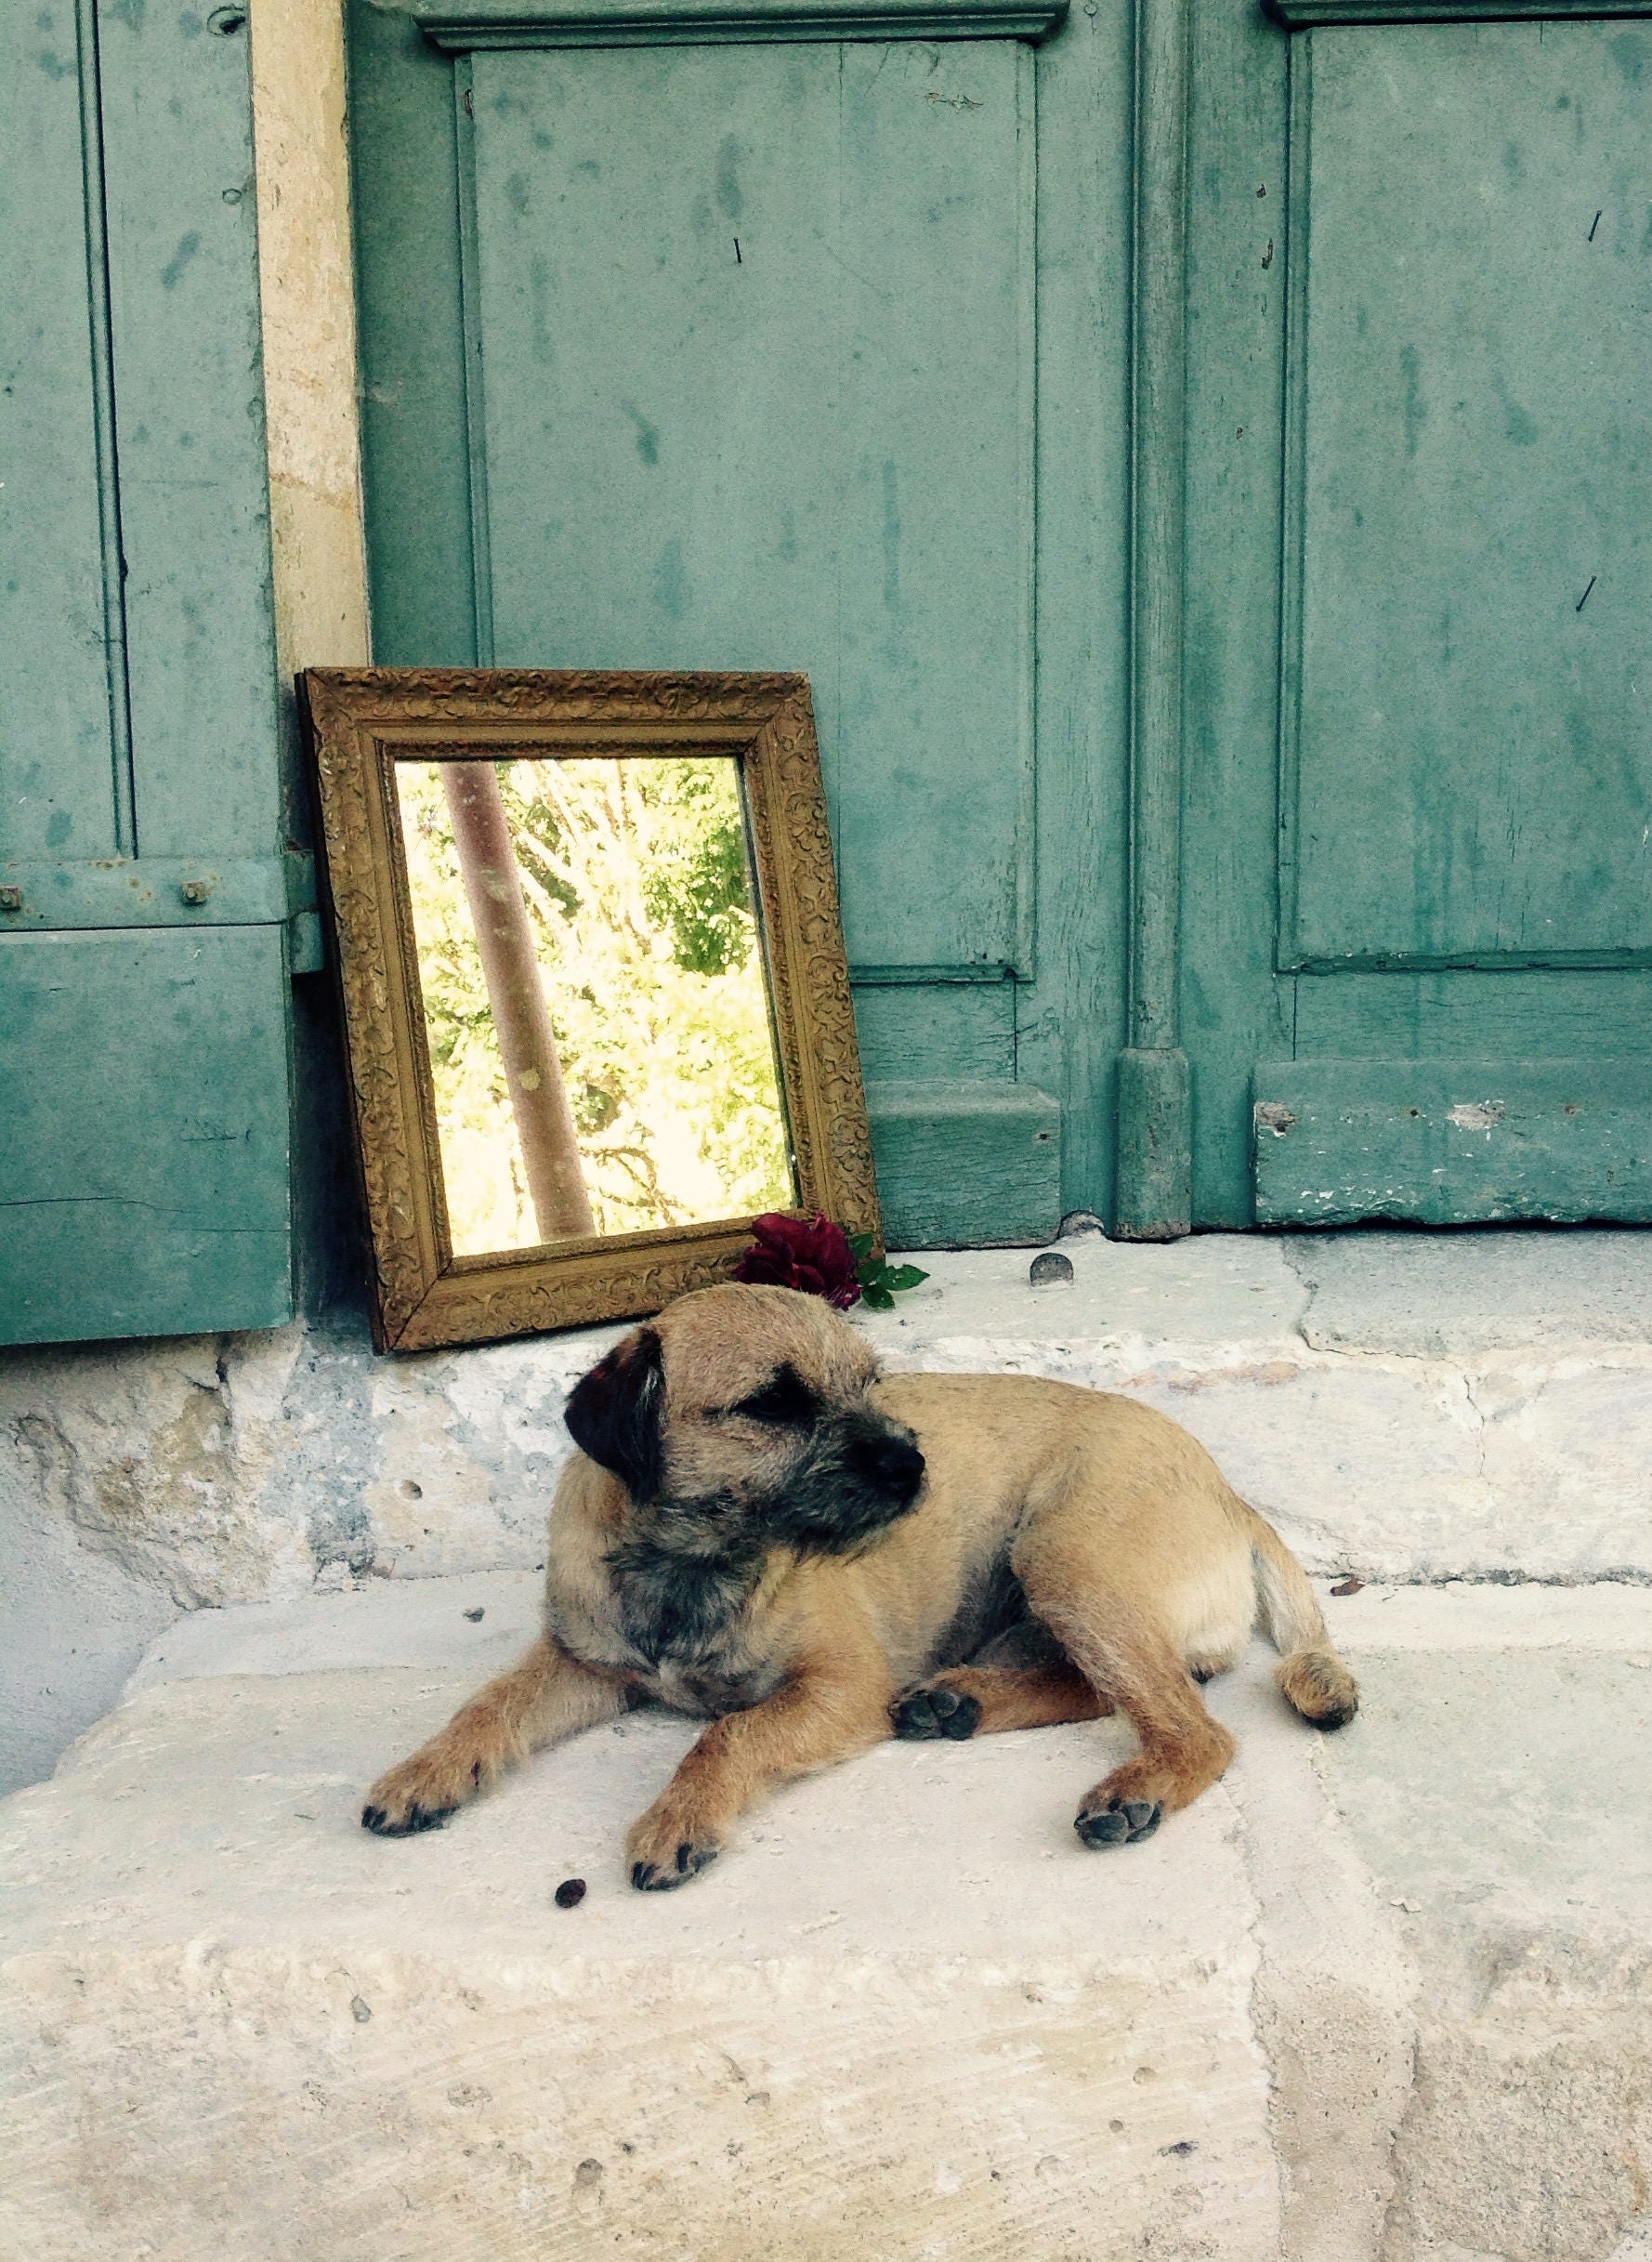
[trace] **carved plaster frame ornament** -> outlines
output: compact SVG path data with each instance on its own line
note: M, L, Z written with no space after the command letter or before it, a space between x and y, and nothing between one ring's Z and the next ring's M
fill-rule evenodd
M373 1325L379 1349L413 1351L652 1313L680 1294L724 1280L751 1237L745 1217L455 1257L442 1192L436 1113L394 778L397 758L428 761L656 755L732 756L741 769L780 1082L800 1206L882 1242L872 1153L808 683L804 675L329 668L306 670L298 685L319 792L336 972L345 1021L355 1149L373 1249Z

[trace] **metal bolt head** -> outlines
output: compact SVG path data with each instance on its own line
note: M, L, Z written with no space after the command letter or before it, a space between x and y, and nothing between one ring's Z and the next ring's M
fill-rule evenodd
M0 912L17 913L23 909L23 894L20 887L13 885L0 885Z
M211 894L210 883L203 879L190 879L180 883L179 893L184 903L194 905L204 903Z
M1074 1269L1069 1258L1059 1251L1044 1251L1034 1258L1029 1269L1029 1284L1035 1287L1073 1282Z

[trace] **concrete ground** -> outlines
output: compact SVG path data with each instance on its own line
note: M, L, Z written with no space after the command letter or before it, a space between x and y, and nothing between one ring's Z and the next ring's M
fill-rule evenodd
M81 1742L54 1780L7 1802L9 1922L2 2034L10 2124L0 2251L23 2262L456 2261L479 2257L1017 2257L1625 2262L1652 2219L1652 1623L1637 1589L1371 1588L1325 1604L1365 1691L1359 1720L1325 1740L1286 1712L1256 1651L1213 1695L1241 1750L1226 1782L1138 1848L1086 1853L1069 1829L1075 1799L1129 1738L1114 1722L951 1745L892 1745L778 1797L709 1874L673 1897L637 1896L624 1881L620 1841L695 1731L668 1716L636 1715L547 1756L439 1834L389 1843L358 1828L361 1786L528 1637L537 1583L499 1573L196 1616L162 1637L122 1706ZM589 1886L577 1909L552 1899L569 1875Z
M1031 1289L1025 1252L928 1258L935 1280L869 1325L892 1364L1050 1372L1148 1397L1194 1428L1309 1560L1365 1695L1360 1718L1330 1740L1302 1727L1271 1690L1261 1648L1212 1693L1241 1747L1226 1782L1141 1848L1087 1854L1069 1829L1075 1802L1129 1736L1113 1721L955 1745L890 1746L780 1796L703 1879L665 1899L628 1890L620 1841L695 1730L640 1714L544 1758L442 1833L386 1843L356 1826L361 1787L524 1640L561 1388L616 1331L373 1366L335 1342L208 1346L184 1412L221 1423L220 1460L197 1492L276 1599L196 1610L164 1627L125 1692L45 1781L0 1805L9 1888L0 2041L9 2125L0 2224L4 2262L429 2262L517 2255L1054 2262L1209 2256L1219 2262L1652 2262L1652 1273L1636 1233L1204 1238L1160 1251L1070 1239L1071 1283ZM53 1396L44 1363L0 1374L0 1404L53 1423L35 1508L110 1576L165 1556L140 1480L109 1472L89 1362ZM290 1512L302 1467L370 1496L366 1539L342 1558ZM208 1584L211 1531L174 1517L194 1586ZM329 1361L354 1378L344 1412L317 1396ZM112 1502L126 1515L124 1558L98 1546ZM577 1909L553 1903L567 1875L588 1881ZM172 1402L151 1374L151 1426Z

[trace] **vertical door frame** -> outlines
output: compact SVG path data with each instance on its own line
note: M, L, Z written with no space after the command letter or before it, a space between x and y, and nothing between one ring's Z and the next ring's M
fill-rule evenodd
M1188 222L1189 0L1135 0L1134 78L1134 196L1131 277L1131 467L1130 549L1128 1044L1119 1057L1115 1234L1121 1239L1164 1242L1190 1231L1192 1198L1192 1101L1189 1065L1180 1036L1187 322Z

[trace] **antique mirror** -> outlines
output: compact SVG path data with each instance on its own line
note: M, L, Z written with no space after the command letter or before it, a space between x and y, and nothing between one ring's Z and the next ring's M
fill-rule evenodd
M300 679L319 793L360 1172L373 1248L375 1341L406 1351L650 1312L728 1274L759 1213L820 1210L851 1231L879 1234L875 1190L807 680L802 676L314 669Z

